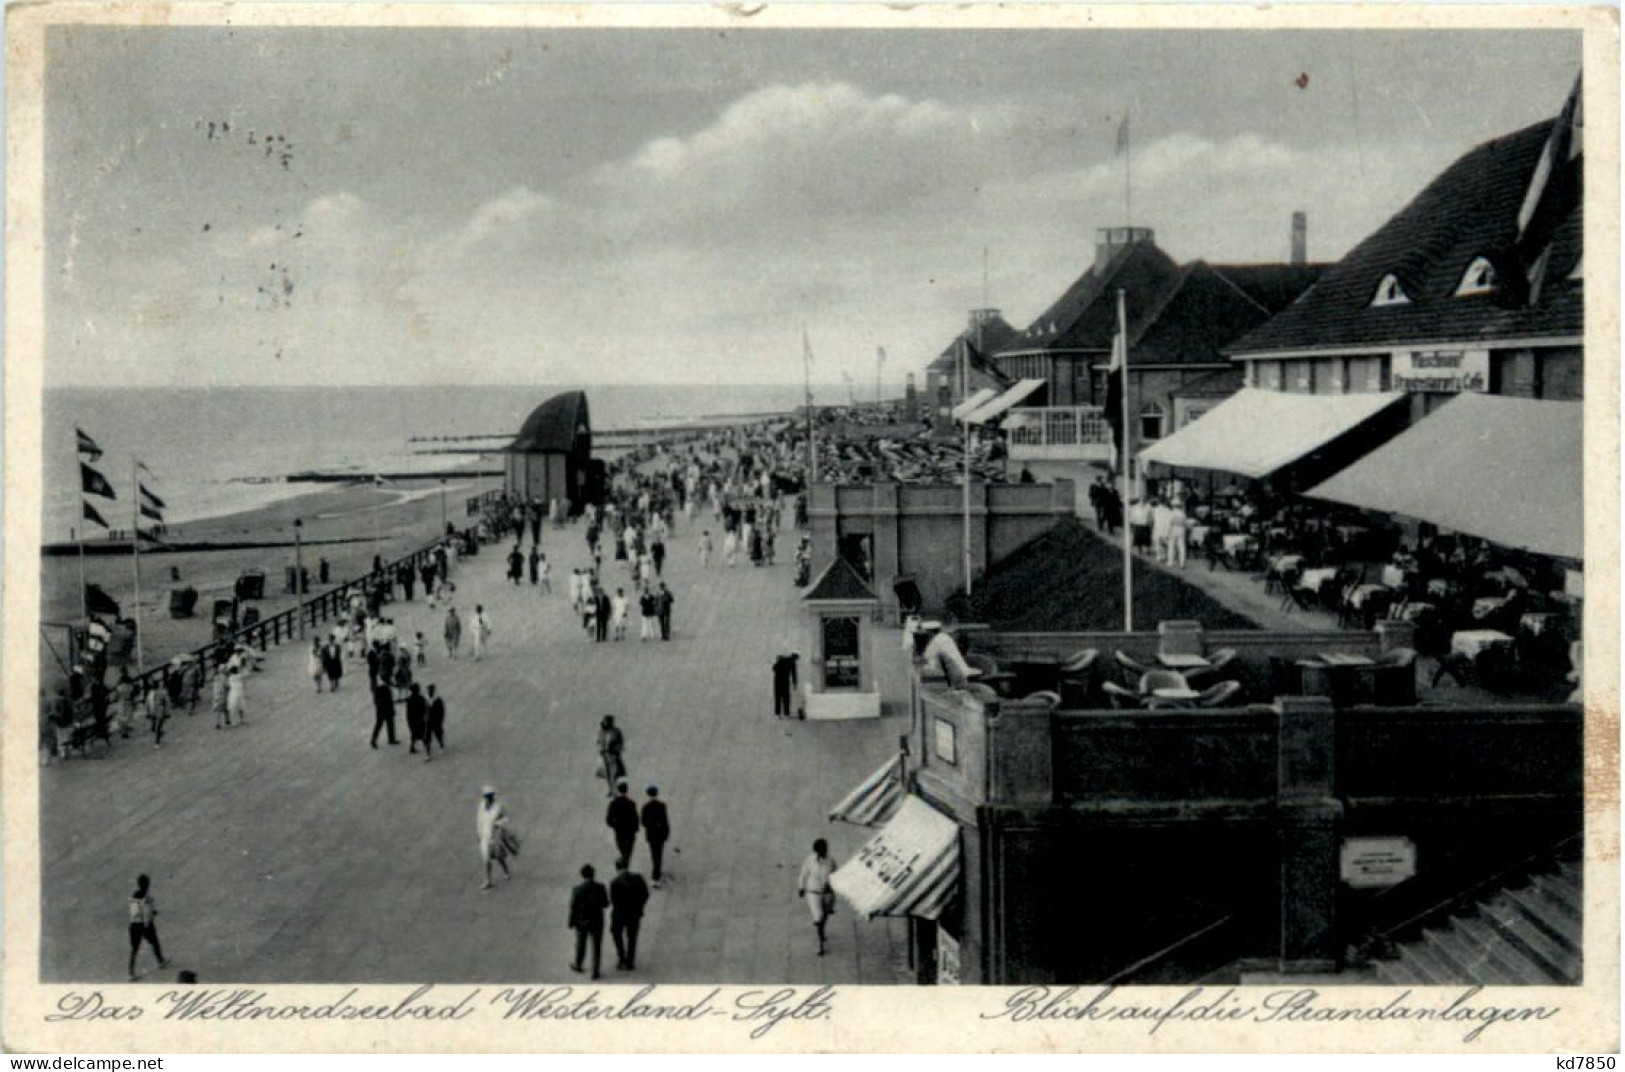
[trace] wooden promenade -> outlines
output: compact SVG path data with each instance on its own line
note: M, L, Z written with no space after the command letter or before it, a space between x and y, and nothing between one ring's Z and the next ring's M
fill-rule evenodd
M635 616L628 641L598 645L586 640L568 607L568 572L587 560L581 527L544 530L542 544L553 563L554 594L505 583L505 549L492 547L456 567L458 611L483 603L496 631L487 661L449 661L439 640L441 617L422 602L393 604L402 634L421 630L430 641L429 666L417 674L447 697L449 751L429 763L407 754L403 716L398 747L367 747L372 720L364 665L350 664L341 693L315 695L299 643L274 649L249 684L249 724L216 732L208 710L174 716L160 752L144 728L104 760L75 760L42 770L42 979L55 982L120 981L126 970L125 905L138 872L152 875L168 969L159 972L144 949L145 980L168 983L184 968L208 982L571 982L567 900L582 862L609 878L614 856L603 783L593 776L597 719L611 712L624 727L635 796L654 783L668 801L675 835L667 850L668 884L652 894L635 973L619 973L606 933L605 981L897 983L904 980L904 929L900 921L857 921L843 903L831 924L830 955L818 959L807 910L795 896L796 872L814 837L827 837L838 860L858 849L869 832L824 819L830 805L886 758L904 727L895 713L873 724L784 722L771 717L770 659L805 642L788 553L775 568L700 569L696 549L699 524L679 523L666 573L676 601L672 642L638 642ZM477 794L486 782L496 785L525 844L512 881L482 893L475 829ZM623 568L607 562L610 587L627 582ZM634 867L647 875L648 855L640 836Z

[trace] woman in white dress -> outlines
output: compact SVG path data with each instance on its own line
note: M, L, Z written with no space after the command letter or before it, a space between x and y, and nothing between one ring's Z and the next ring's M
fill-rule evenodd
M508 849L502 835L507 819L505 808L497 801L494 787L487 785L482 790L480 803L477 809L477 831L484 870L484 880L481 890L489 890L493 886L491 867L493 862L500 865L505 876L511 880L511 872L507 865Z
M628 614L628 600L623 589L618 588L612 600L612 615L611 624L613 628L613 639L617 641L625 640Z
M243 669L234 669L228 673L226 703L228 724L231 720L240 723L246 722L246 690L245 675Z

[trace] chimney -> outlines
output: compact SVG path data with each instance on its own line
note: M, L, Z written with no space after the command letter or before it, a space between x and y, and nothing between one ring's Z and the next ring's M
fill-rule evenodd
M1154 244L1154 232L1151 228L1129 227L1097 228L1094 268L1097 274L1103 272L1113 257L1127 247L1137 243Z
M1291 236L1290 263L1295 266L1301 266L1307 264L1307 214L1303 211L1295 211L1291 218Z

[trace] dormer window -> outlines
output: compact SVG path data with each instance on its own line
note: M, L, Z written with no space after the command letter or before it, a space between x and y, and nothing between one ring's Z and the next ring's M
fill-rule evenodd
M1495 284L1495 271L1486 257L1478 257L1473 260L1466 270L1456 291L1456 296L1467 296L1491 293Z
M1384 277L1380 283L1371 304L1374 307L1408 304L1410 300L1401 286L1396 276L1391 274Z

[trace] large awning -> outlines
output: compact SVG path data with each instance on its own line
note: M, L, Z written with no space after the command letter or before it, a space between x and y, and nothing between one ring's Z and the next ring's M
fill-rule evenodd
M829 818L864 826L875 826L893 817L904 797L904 759L899 752L869 776L831 809Z
M1025 400L1044 387L1047 382L1042 379L1022 379L1012 387L988 401L966 415L964 419L967 423L982 424L1001 415L1014 406Z
M958 824L914 795L905 796L895 817L871 840L831 876L831 886L863 916L907 916L936 920L957 891L961 866Z
M1307 456L1407 397L1403 392L1326 395L1298 394L1246 387L1179 431L1140 452L1140 460L1169 466L1218 470L1260 480Z
M981 388L955 406L951 412L953 419L960 420L970 413L997 396L999 392L991 388Z
M1307 492L1309 496L1414 518L1506 546L1564 558L1583 559L1583 404L1463 393L1384 445Z

